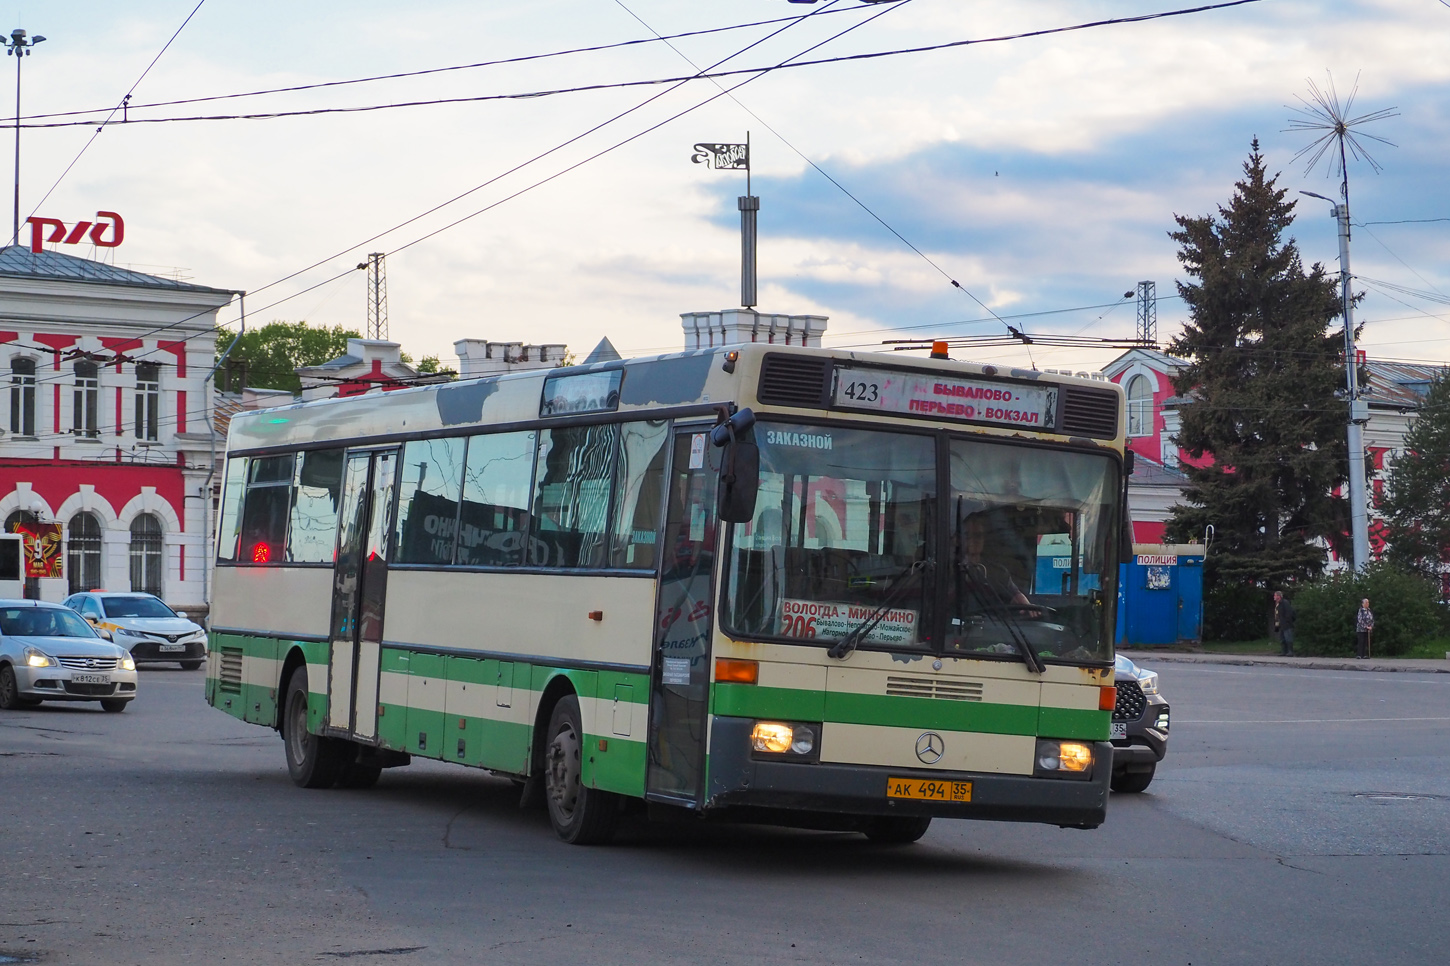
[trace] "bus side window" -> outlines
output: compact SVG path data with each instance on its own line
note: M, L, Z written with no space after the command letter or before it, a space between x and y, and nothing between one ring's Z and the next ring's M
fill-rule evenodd
M248 459L244 457L234 457L227 461L217 542L217 561L232 561L237 559L240 530L241 507L243 500L248 469Z
M522 560L522 541L529 524L529 498L535 455L536 434L533 430L472 436L468 442L455 564L461 566L517 566Z
M656 536L660 521L664 484L664 470L669 428L669 421L643 421L623 424L621 432L619 458L616 467L609 566L616 568L653 570L656 564L657 552Z
M396 561L400 563L447 565L453 562L456 526L463 472L465 439L461 438L412 440L406 445L402 462L397 526Z
M330 564L334 562L344 450L305 451L298 458L289 525L287 561L294 562Z
M239 562L257 564L282 563L287 524L290 509L295 455L289 454L284 456L257 458L251 461L248 487L242 512Z
M586 426L549 428L540 432L533 502L533 528L530 535L528 565L570 568L598 568L605 564L606 535L615 445L620 424L598 424Z

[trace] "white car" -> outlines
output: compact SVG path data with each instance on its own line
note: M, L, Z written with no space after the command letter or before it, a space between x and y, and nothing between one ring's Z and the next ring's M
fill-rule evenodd
M108 631L116 643L128 651L136 663L179 662L184 669L195 670L203 665L207 652L207 635L203 627L171 609L157 597L148 593L89 592L73 595L64 601L64 605L78 613L96 629Z
M11 710L38 705L43 701L99 701L106 712L122 712L136 695L137 677L134 662L125 649L109 641L74 612L60 605L31 600L0 599L0 710Z

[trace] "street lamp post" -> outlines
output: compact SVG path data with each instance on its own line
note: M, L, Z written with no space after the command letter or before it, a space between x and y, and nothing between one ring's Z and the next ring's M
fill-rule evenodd
M1331 206L1331 216L1337 220L1340 259L1341 293L1344 324L1346 385L1350 416L1347 431L1352 544L1354 569L1361 572L1368 563L1368 528L1365 463L1362 430L1368 419L1368 403L1362 399L1358 382L1358 363L1354 337L1353 304L1350 269L1350 226L1347 200L1341 202L1313 192L1301 191L1305 195L1329 202Z
M20 128L21 106L21 65L24 57L29 56L33 47L47 39L41 34L27 40L27 32L21 28L15 28L8 40L0 36L0 42L6 46L8 55L15 56L16 62L15 152L14 207L12 245L18 244L19 232L20 188Z

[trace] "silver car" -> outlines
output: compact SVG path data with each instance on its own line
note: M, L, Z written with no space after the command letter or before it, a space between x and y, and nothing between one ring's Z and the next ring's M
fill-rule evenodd
M125 648L138 664L177 662L185 669L194 670L203 666L207 652L207 636L203 627L174 611L154 595L138 592L90 592L69 596L63 603L81 615L95 628L109 632L115 642Z
M99 701L106 712L122 712L136 695L137 677L134 662L125 649L111 642L74 612L60 605L37 601L0 599L0 711L35 706L42 701Z

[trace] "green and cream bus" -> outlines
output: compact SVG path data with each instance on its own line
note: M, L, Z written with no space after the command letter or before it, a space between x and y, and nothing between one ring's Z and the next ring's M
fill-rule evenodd
M1112 384L1032 371L860 352L751 344L412 388L241 414L231 421L219 524L206 695L213 707L280 732L292 780L307 788L371 786L381 769L424 757L488 770L521 783L524 797L543 800L561 838L580 843L606 840L632 799L660 814L859 830L879 841L915 841L934 817L1022 821L1091 828L1104 820L1111 768L1112 638L1124 500L1122 391Z

